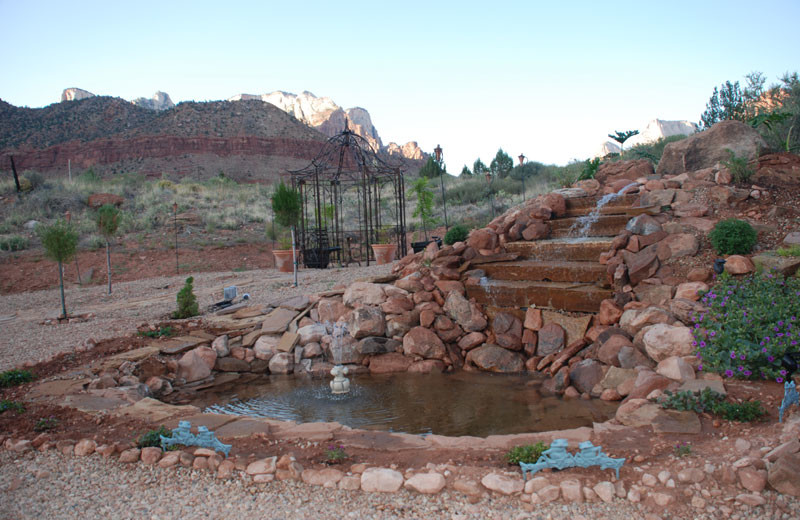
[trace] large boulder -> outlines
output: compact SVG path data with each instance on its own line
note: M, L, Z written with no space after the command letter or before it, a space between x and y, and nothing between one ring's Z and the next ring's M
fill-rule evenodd
M177 377L184 379L187 383L204 379L210 376L216 360L216 353L213 349L206 347L198 347L182 356L178 363Z
M682 326L675 326L664 323L659 323L650 327L644 335L643 338L644 345L647 353L654 361L659 362L673 356L687 356L692 354L695 348L692 344L694 338L690 328Z
M685 139L667 144L658 165L656 173L661 176L674 175L713 167L720 162L729 160L731 152L750 161L757 158L760 150L766 148L766 143L757 131L750 126L738 121L730 120L715 124L710 129L695 134Z
M443 342L435 333L428 329L419 326L411 329L403 338L403 353L407 356L418 356L424 359L444 359L447 351Z
M596 360L590 359L585 359L573 365L569 375L571 383L580 393L590 393L593 387L603 379L604 374L601 365Z
M386 297L383 285L366 282L354 282L346 288L343 298L343 303L348 306L353 307L357 307L363 305L380 305L386 301Z
M477 306L468 300L458 292L452 291L447 298L443 310L467 332L483 331L487 325L487 321L485 317Z
M594 178L603 184L610 184L611 182L623 179L633 181L639 178L653 175L654 172L652 164L649 160L644 159L630 160L613 162L609 161L601 164Z
M551 322L543 326L538 332L538 337L537 356L545 356L563 350L566 340L566 335L564 330L560 325Z
M504 373L512 373L521 372L525 369L523 356L519 354L495 345L485 344L468 352L466 359L467 364L471 364L484 371Z
M348 323L348 328L352 336L357 339L372 336L382 336L385 332L385 320L383 311L379 307L369 306L365 305L354 310Z
M383 374L388 373L403 372L407 371L413 362L413 359L398 352L389 353L375 356L369 360L369 369L371 374Z

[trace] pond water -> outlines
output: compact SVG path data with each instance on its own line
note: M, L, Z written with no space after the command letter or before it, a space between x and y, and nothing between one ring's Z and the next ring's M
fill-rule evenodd
M243 384L234 384L201 392L191 403L207 412L260 417L301 422L337 422L355 428L419 434L436 434L450 436L466 435L484 437L489 435L534 432L590 426L613 417L618 404L597 400L567 399L542 395L539 390L540 381L527 376L515 376L467 372L448 374L397 374L381 376L357 376L352 378L350 394L331 395L328 380L301 378L286 376L268 376Z

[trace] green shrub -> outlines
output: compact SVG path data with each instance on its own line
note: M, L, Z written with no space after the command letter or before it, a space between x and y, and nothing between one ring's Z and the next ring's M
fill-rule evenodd
M727 149L730 157L727 161L721 161L722 165L726 167L730 172L735 183L740 184L748 180L756 171L750 166L747 159L743 157L737 157L733 150Z
M137 332L139 336L153 338L170 337L176 334L175 330L171 327L167 326L168 327L162 327L155 330L150 330Z
M17 414L21 414L25 412L25 408L22 402L3 399L4 400L0 400L0 414L1 414L7 411L12 411Z
M34 374L27 370L12 369L0 373L0 387L8 387L17 386L34 380Z
M172 317L176 319L182 319L191 317L199 314L199 309L197 301L193 291L193 277L188 277L183 288L177 293L177 303L178 307L177 311L173 313Z
M28 241L25 237L16 235L11 235L13 236L0 237L0 250L10 252L23 250L28 247Z
M585 180L594 179L595 176L600 164L600 158L596 158L592 159L587 159L584 164L583 168L580 174L577 179L578 181Z
M287 186L281 181L277 187L275 192L272 196L271 200L276 222L285 228L289 228L297 224L300 218L302 207L302 203L299 192Z
M444 244L451 245L457 242L462 242L466 240L468 236L469 230L464 226L460 224L456 224L450 228L445 235L444 240Z
M540 441L533 445L528 445L516 446L506 453L505 458L509 464L517 465L521 462L528 463L535 463L544 451L550 447Z
M155 430L150 430L139 437L136 442L138 448L153 447L161 447L161 443L160 436L171 438L172 434L171 430L166 429L163 425Z
M704 388L701 392L697 393L690 391L682 391L674 393L668 390L664 390L664 396L657 401L664 409L673 409L681 411L693 411L698 413L709 412L722 417L726 420L742 422L750 422L758 420L766 414L759 401L736 403L725 401L723 395L708 388Z
M722 255L741 255L750 253L757 240L757 233L749 223L745 221L736 219L727 219L717 223L714 228L709 234L709 238L716 252Z
M714 288L703 294L700 303L709 310L702 314L691 314L690 318L693 322L694 345L697 349L697 357L701 359L700 369L723 374L727 377L774 379L782 383L787 374L780 364L785 352L797 350L799 340L797 327L800 314L800 278L785 278L779 273L766 272L755 274L742 278L734 278L723 272Z

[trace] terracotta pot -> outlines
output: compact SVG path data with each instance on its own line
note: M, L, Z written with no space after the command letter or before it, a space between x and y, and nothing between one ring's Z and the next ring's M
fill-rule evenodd
M397 246L396 244L372 244L371 246L373 250L377 265L382 265L390 263L394 260Z
M275 259L275 266L280 272L289 273L293 272L293 250L273 250L273 254Z

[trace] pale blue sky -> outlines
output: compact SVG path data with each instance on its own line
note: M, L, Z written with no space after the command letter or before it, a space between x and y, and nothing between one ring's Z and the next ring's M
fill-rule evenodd
M391 2L276 2L80 1L0 0L0 98L13 104L39 107L58 101L62 88L79 87L95 93L130 99L163 90L175 101L224 99L238 93L309 90L319 96L329 96L342 107L361 106L368 109L384 142L417 140L428 153L440 142L450 171L456 173L479 156L488 164L499 146L515 157L521 152L535 161L562 163L591 156L611 131L641 128L653 118L698 120L714 86L759 69L773 82L784 72L800 70L800 0L627 2L506 2Z

